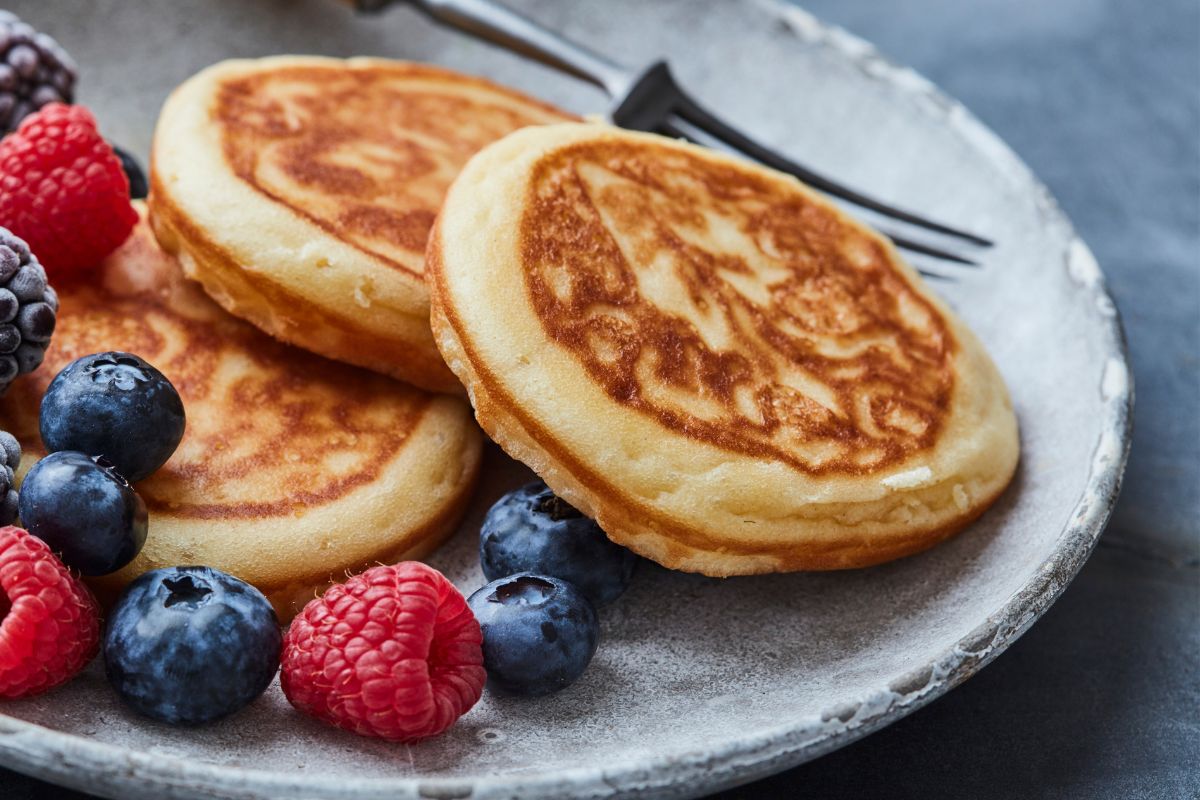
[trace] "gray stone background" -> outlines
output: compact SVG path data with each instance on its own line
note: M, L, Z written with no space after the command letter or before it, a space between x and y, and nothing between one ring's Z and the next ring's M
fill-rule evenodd
M911 65L963 102L1012 146L1052 190L1104 268L1126 326L1137 389L1134 444L1121 498L1109 529L1069 590L1033 629L979 676L917 713L854 745L773 778L719 795L720 799L773 797L988 798L1179 798L1200 796L1200 383L1200 1L1176 0L807 0L805 8L870 40L895 61ZM0 770L0 798L23 800L87 797Z

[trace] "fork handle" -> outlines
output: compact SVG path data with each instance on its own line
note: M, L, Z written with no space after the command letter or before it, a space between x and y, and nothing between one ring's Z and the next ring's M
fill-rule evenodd
M418 9L437 21L594 84L606 90L613 97L619 96L632 80L633 74L617 63L565 38L508 8L491 0L401 0ZM399 0L354 0L357 9L367 11L377 10Z

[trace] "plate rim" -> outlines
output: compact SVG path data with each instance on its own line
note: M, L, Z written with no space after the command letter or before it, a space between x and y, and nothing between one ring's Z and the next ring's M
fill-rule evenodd
M891 63L871 43L782 0L752 0L806 40L833 48L873 77L904 93L925 95L945 110L946 122L1010 172L1018 174L1042 195L1046 224L1062 226L1069 261L1081 263L1080 297L1105 310L1108 322L1103 419L1086 484L1048 558L1041 563L1032 578L980 624L926 664L849 704L825 708L818 719L782 723L769 731L741 736L705 751L691 748L606 767L584 766L563 770L454 778L366 778L350 781L329 776L293 777L286 773L193 761L181 757L137 752L0 714L0 765L89 792L119 791L121 797L220 797L229 792L241 797L335 796L355 800L382 798L456 798L597 796L687 796L724 789L771 775L845 746L910 714L968 679L1010 646L1058 599L1087 559L1108 522L1117 500L1132 440L1134 389L1127 342L1120 315L1095 259L1043 183L1009 146L961 104L913 69Z

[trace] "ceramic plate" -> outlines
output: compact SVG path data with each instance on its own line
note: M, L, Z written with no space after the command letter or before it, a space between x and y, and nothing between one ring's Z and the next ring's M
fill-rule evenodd
M555 696L529 701L488 696L444 737L408 747L343 734L293 712L276 686L243 714L198 731L174 729L137 718L120 705L95 662L79 679L46 696L0 705L0 763L111 798L380 798L688 796L747 781L829 752L908 714L968 678L1020 636L1061 592L1088 555L1111 510L1128 446L1131 390L1118 318L1095 261L1045 189L1011 151L963 108L913 72L887 63L869 45L787 6L766 2L604 0L591 3L515 0L512 4L617 59L638 64L667 54L685 86L763 140L870 193L993 237L998 245L984 254L984 268L935 285L985 342L1011 388L1021 426L1023 463L1011 488L977 525L926 554L864 571L719 580L646 567L626 596L603 614L601 647L584 680ZM9 7L62 42L83 66L81 101L91 104L108 136L145 155L158 108L171 86L219 58L287 52L382 55L432 61L494 78L580 112L604 111L604 99L592 89L434 27L404 8L373 18L356 18L332 0L182 0L175 2L25 0ZM493 448L486 457L484 478L459 536L430 560L467 592L482 584L474 550L481 514L501 493L531 476Z

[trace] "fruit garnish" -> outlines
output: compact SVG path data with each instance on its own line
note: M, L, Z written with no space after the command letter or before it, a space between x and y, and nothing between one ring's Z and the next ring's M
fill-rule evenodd
M277 618L271 605L256 588L220 570L201 566L185 566L148 571L130 584L111 610L103 647L107 678L124 702L143 715L171 724L193 725L206 723L234 713L256 699L270 684L278 668L282 636Z
M73 99L77 70L75 63L62 47L50 36L39 32L10 12L0 9L0 135L13 131L26 116L50 103L70 103Z
M581 676L590 662L598 644L599 626L595 608L573 584L552 576L523 573L493 581L472 594L468 602L482 629L484 659L489 685L514 694L545 695L569 686Z
M148 182L144 170L133 155L117 145L113 145L113 149L120 161L124 172L129 182L129 192L131 199L145 199L148 194Z
M640 558L631 551L609 540L597 524L557 496L539 480L506 494L489 509L480 531L480 562L485 575L490 581L521 572L531 572L553 576L571 582L598 608L611 603L627 589Z
M5 228L0 227L0 395L19 375L31 372L41 364L56 325L58 302L57 294L48 284L45 270L32 253L26 242ZM6 180L0 173L0 189ZM0 190L0 205L6 202Z
M0 525L10 525L16 520L18 513L18 494L16 489L15 472L19 466L22 454L20 444L13 435L5 431L0 431Z
M404 562L396 565L375 567L327 590L323 596L310 602L293 621L285 637L280 682L289 701L300 710L336 726L366 736L409 742L442 733L479 700L485 680L480 628L461 593L438 571L419 562Z
M11 698L24 697L40 693L66 682L83 668L97 652L100 636L100 614L98 605L90 590L57 559L45 543L19 528L9 526L0 529L0 604L4 613L0 625L0 696Z
M114 351L84 356L69 363L49 384L40 409L39 424L42 439L48 451L73 450L107 459L124 478L131 482L143 480L164 464L176 450L185 431L185 410L176 388L157 368L134 354Z
M36 463L25 477L19 495L20 517L30 533L44 541L69 566L88 576L108 575L128 564L140 551L146 539L148 517L144 502L123 477L103 458L94 458L78 451L60 451L50 454Z
M0 140L0 223L25 240L54 282L74 278L94 268L129 236L138 218L129 198L129 184L118 157L98 132L92 114L84 107L52 103L24 119L17 130Z

